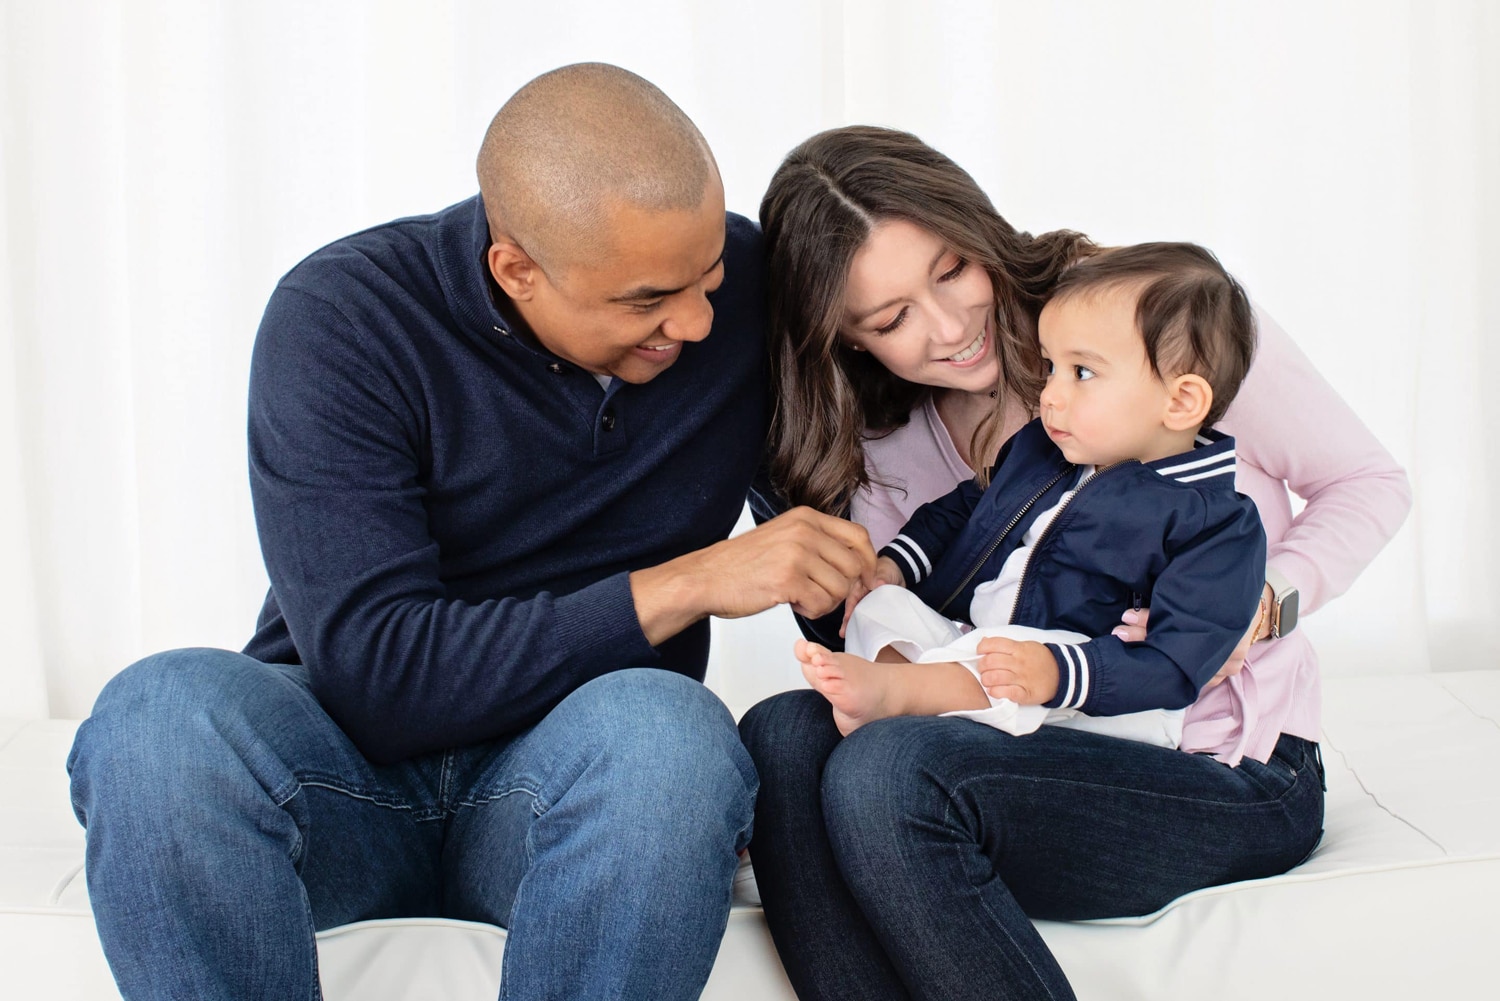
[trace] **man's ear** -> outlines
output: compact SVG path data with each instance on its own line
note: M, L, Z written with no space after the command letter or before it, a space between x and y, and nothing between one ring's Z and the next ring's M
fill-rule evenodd
M493 241L487 253L487 262L491 275L507 297L514 301L529 301L535 293L537 282L544 279L537 264L521 247L512 241L502 238Z
M1169 430L1179 431L1191 429L1203 424L1212 405L1213 395L1212 388L1204 378L1195 374L1184 374L1171 379L1167 384L1168 396L1163 422Z

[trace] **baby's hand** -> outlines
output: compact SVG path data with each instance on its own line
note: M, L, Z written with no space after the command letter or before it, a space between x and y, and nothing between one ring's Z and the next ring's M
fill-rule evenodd
M905 586L904 577L895 561L888 557L881 557L877 559L874 571L874 587L885 585ZM845 611L839 630L840 637L844 637L855 606L873 589L862 579L854 582L846 599Z
M874 573L875 578L878 584L888 584L904 587L906 582L898 564L891 557L879 557L876 562Z
M988 637L978 642L977 652L983 655L979 671L979 680L989 696L996 699L1009 699L1021 705L1042 705L1056 696L1058 685L1058 669L1053 655L1044 644L1031 641L1019 641L998 637Z

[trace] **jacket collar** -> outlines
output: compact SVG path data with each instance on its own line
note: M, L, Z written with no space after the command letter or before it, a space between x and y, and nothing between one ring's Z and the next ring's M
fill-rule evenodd
M1143 464L1165 478L1181 483L1211 486L1222 482L1228 489L1233 490L1236 462L1235 439L1211 428L1199 430L1193 450Z

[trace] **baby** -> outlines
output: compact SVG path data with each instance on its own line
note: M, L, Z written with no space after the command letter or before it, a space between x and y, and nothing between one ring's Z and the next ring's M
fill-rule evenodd
M1032 732L1045 721L1177 747L1183 710L1222 666L1256 617L1264 579L1266 541L1254 503L1234 490L1234 440L1209 429L1230 404L1252 360L1255 338L1251 309L1243 291L1209 252L1192 244L1158 243L1111 249L1084 260L1064 274L1039 317L1039 340L1047 375L1037 417L1002 446L987 489L970 480L918 510L878 558L877 576L886 586L850 595L845 654L802 640L795 649L807 681L828 699L843 734L887 715L966 715L1014 733ZM1127 642L1111 633L1125 609L1150 607L1150 627L1143 642Z

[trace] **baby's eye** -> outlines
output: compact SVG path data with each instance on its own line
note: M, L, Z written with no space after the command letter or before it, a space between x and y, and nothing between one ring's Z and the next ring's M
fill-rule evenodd
M1086 381L1094 378L1095 373L1086 366L1074 366L1076 378L1080 381Z
M1043 362L1044 375L1050 378L1055 372L1055 368L1053 362L1049 359L1044 359Z

